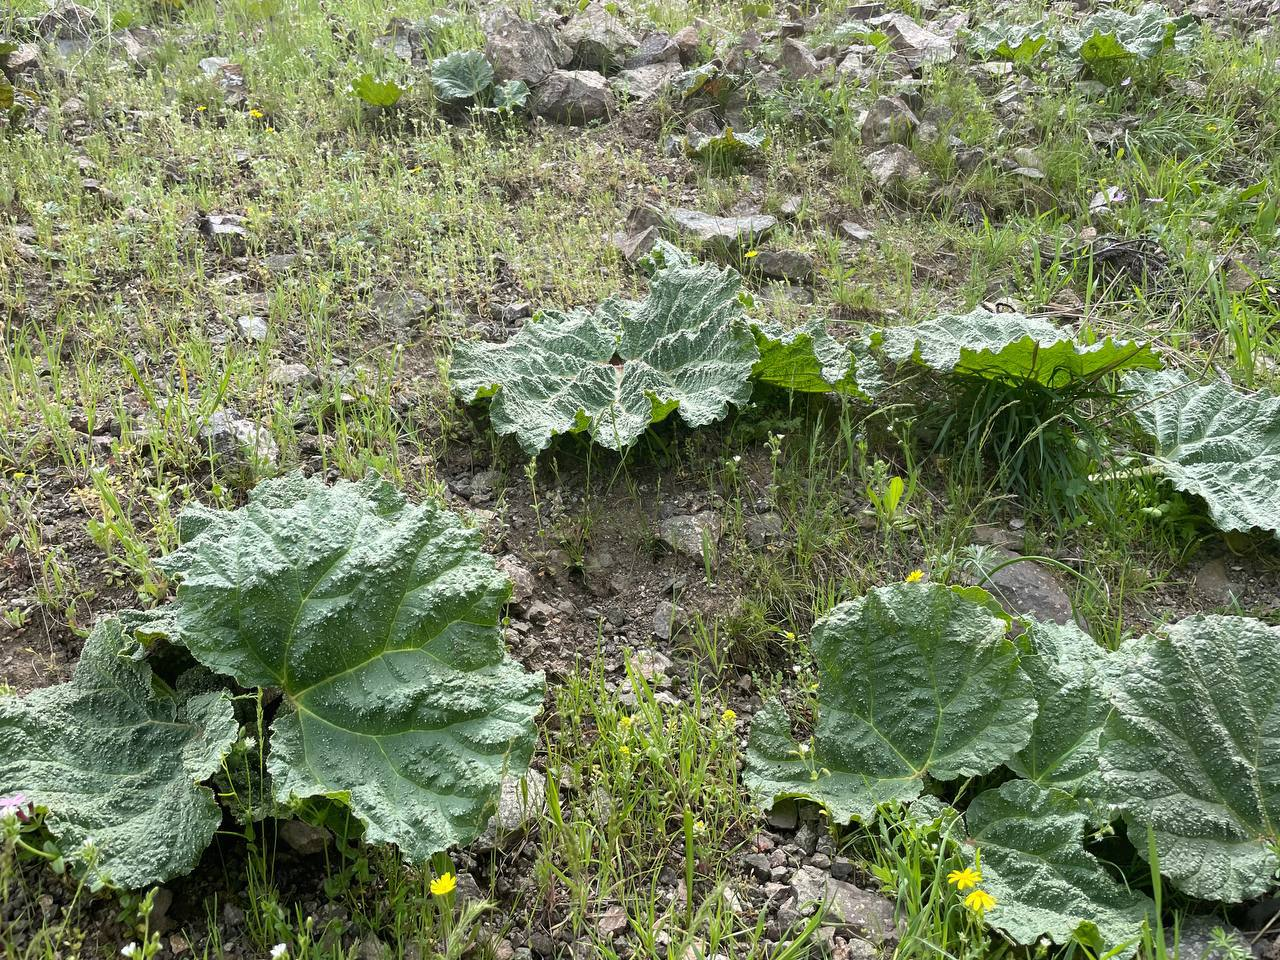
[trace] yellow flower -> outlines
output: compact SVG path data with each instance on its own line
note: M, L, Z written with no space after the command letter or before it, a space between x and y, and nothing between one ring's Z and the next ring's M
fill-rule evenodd
M721 722L725 725L732 725L737 720L737 713L728 707L721 713Z
M759 251L754 249L749 251L745 254L746 259L751 259L756 257L759 255Z
M264 116L263 112L255 108L251 108L249 111L249 116L253 119L260 119Z
M618 749L621 755L625 757L629 757L631 753L629 746L625 744L621 744Z
M446 896L456 890L457 882L455 875L449 871L430 881L430 892L435 896L441 897Z
M907 574L905 581L908 583L916 583L921 581L924 576L924 572L920 569L916 569Z
M630 715L624 715L619 718L618 723L619 728L625 731L631 730L633 720Z
M196 107L197 112L205 112L207 109L207 105L201 104Z
M995 907L997 902L995 898L984 890L976 889L966 897L964 903L968 907L977 913L981 914Z
M982 881L982 875L979 869L972 867L966 867L962 870L953 870L947 876L948 882L956 887L961 891L974 887Z

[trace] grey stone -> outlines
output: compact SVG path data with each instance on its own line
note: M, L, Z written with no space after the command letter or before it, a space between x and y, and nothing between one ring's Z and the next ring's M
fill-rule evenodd
M902 98L894 96L882 96L875 101L869 110L861 128L861 138L864 145L877 148L895 144L908 144L919 123L918 118Z
M720 518L714 511L705 511L696 514L672 516L662 521L659 527L659 537L677 553L684 556L701 560L707 547L713 548L720 538Z
M701 47L701 38L698 29L693 26L688 26L676 33L672 38L678 49L681 61L685 66L689 66L696 61Z
M41 53L40 46L35 43L26 43L18 46L16 50L9 54L5 63L6 71L16 79L33 76L38 72L41 65Z
M721 244L727 246L736 246L753 244L765 238L778 223L775 217L763 214L740 216L720 217L685 208L673 208L668 213L669 219L680 234L705 244Z
M893 144L868 155L865 159L865 164L872 181L881 188L897 187L923 176L923 170L912 152L902 145Z
M373 41L374 48L389 54L404 63L424 65L426 61L424 53L428 43L428 31L423 21L413 21L400 17L395 17L389 21L387 30Z
M513 554L507 554L497 561L497 568L512 581L512 603L522 605L532 598L536 585L536 581L533 575L523 563Z
M501 9L494 12L485 23L486 40L485 53L499 81L521 80L531 86L540 83L554 71L568 63L572 52L560 39L555 30L544 24L527 21L507 9Z
M1198 568L1193 579L1193 593L1208 605L1220 607L1228 606L1243 597L1245 591L1232 580L1225 562L1222 558L1215 558L1207 561Z
M889 37L891 48L899 53L914 70L924 66L946 63L955 58L956 50L950 38L923 27L906 15L899 13L891 13L869 21L880 29Z
M279 823L277 830L279 837L294 851L305 856L323 853L329 842L331 835L328 830L296 819L291 819Z
M822 870L811 865L801 866L792 877L792 884L798 904L817 902L825 905L825 923L836 925L837 932L869 940L888 947L896 946L901 934L894 918L894 907L891 901L878 894L863 890L849 883L835 879Z
M501 787L497 811L491 818L483 835L477 843L484 849L493 849L499 837L507 837L525 832L531 822L546 812L546 778L540 771L530 768L523 778L512 775L504 777Z
M57 0L36 22L36 31L43 39L52 44L59 53L65 56L87 50L91 41L104 30L103 22L94 11L68 0Z
M639 41L599 0L593 0L561 30L561 39L572 49L575 61L586 68L603 72L610 72L623 65L625 61L639 46Z
M852 221L843 221L840 225L840 230L843 235L849 239L859 242L868 242L874 239L874 233L863 226Z
M254 459L273 465L277 463L280 450L269 430L241 417L233 410L218 410L211 415L206 425L200 431L200 438L210 442L215 453L234 461Z
M615 99L604 76L594 71L574 70L555 70L533 89L532 105L535 113L561 123L570 124L581 124L606 118L615 109Z
M276 360L268 372L267 378L269 383L278 386L297 389L314 386L319 380L306 364L298 363L284 363Z
M1063 624L1074 622L1075 617L1070 598L1056 576L1048 568L1034 560L1023 559L1002 567L982 583L1001 603L1010 614L1016 616L1028 615L1039 620ZM986 549L988 570L1021 555L1002 547L992 547Z
M670 36L661 32L652 32L645 35L623 64L624 69L630 70L662 63L680 64L680 48Z
M803 78L815 76L821 72L821 68L813 53L804 43L790 37L782 42L779 58L779 65L796 77Z
M653 635L659 639L669 641L675 633L680 630L684 612L679 606L669 601L662 601L657 604L652 617L651 631Z
M743 864L752 874L758 882L763 883L770 881L772 869L767 856L762 853L756 853L745 856L742 860Z
M673 666L673 662L670 658L658 651L645 649L637 651L633 654L631 660L632 666L640 676L650 681L664 677Z
M771 543L781 539L783 531L783 522L780 515L773 512L750 516L744 521L744 534L749 545L756 549L760 549Z
M616 244L626 260L630 263L635 263L650 252L661 237L661 230L657 227L651 226L630 234L622 233L616 234Z
M244 339L254 342L260 342L266 340L269 335L269 325L264 317L245 315L237 318L236 325L238 332Z
M662 62L626 69L610 80L610 88L620 97L644 103L654 100L667 92L682 69L678 61L674 62Z
M776 279L787 280L799 283L808 280L814 272L814 261L812 256L798 251L786 250L763 250L752 260L752 266L768 277Z

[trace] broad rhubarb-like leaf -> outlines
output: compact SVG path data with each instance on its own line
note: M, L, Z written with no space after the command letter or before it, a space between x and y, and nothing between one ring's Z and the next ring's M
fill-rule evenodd
M775 321L751 325L760 357L752 373L756 381L799 392L837 392L870 401L884 385L878 366L864 346L856 345L852 351L829 335L821 320L787 330Z
M993 612L986 593L926 583L885 586L835 608L814 627L812 645L819 673L818 713L811 745L794 743L785 711L775 704L760 712L752 726L745 780L763 803L785 796L807 797L825 805L837 821L871 817L880 802L913 800L920 793L925 775L941 780L984 774L1007 761L1028 743L1037 711L1031 682L1018 666L1018 650L1006 637L1007 621Z
M977 24L967 33L965 41L966 49L972 57L985 60L1003 60L1026 65L1033 61L1049 41L1049 32L1044 20L1036 23L1019 25L994 22Z
M268 766L278 802L322 795L344 801L366 826L366 839L395 843L409 860L418 861L477 836L495 807L502 776L526 769L535 739L533 721L542 701L543 676L526 672L506 655L498 621L511 585L480 548L479 535L437 504L409 505L393 487L375 478L330 486L293 476L262 483L244 508L229 512L200 509L185 515L179 531L190 538L161 564L181 579L176 605L177 638L205 665L248 686L279 687L283 704L272 725Z
M981 851L982 886L997 902L984 918L1021 944L1033 945L1044 935L1062 946L1076 940L1091 948L1095 956L1116 947L1132 948L1141 935L1143 922L1154 907L1146 897L1133 891L1107 873L1083 845L1088 818L1069 794L1025 781L1010 781L998 788L985 791L974 799L965 814L971 850Z
M1176 489L1202 498L1214 523L1224 531L1246 531L1259 528L1280 534L1280 396L1244 394L1219 381L1195 385L1177 371L1126 378L1126 386L1139 392L1145 401L1134 412L1139 425L1155 439L1155 463Z
M491 396L490 418L498 434L515 434L528 454L544 449L557 434L587 430L596 442L612 450L626 450L649 426L676 411L690 427L705 426L726 416L731 405L745 405L751 395L750 373L759 356L738 296L740 278L735 272L679 259L654 271L648 298L640 303L613 297L594 310L542 311L506 343L460 343L454 350L451 375L454 390L468 402Z
M1104 690L1104 668L1111 654L1075 625L1034 622L1018 642L1022 650L1021 666L1031 680L1039 707L1030 742L1007 764L1014 772L1043 787L1055 787L1081 798L1101 798L1102 784L1098 769L1099 736L1110 709Z
M1174 18L1160 5L1149 2L1132 15L1116 8L1104 10L1088 18L1069 45L1070 51L1087 65L1093 75L1107 83L1114 83L1128 74L1136 62L1150 60L1171 49L1188 50L1194 38L1194 17L1187 15Z
M115 618L100 621L86 642L72 681L37 690L23 698L0 696L0 794L20 793L47 812L46 823L65 855L73 858L83 843L97 849L96 869L117 886L133 889L159 883L192 870L222 820L212 791L199 784L215 772L238 732L229 701L223 692L179 696L154 677L147 661L130 656L136 646Z
M1107 687L1113 708L1101 738L1101 770L1111 798L1129 820L1129 833L1141 853L1147 849L1147 829L1152 830L1162 873L1191 896L1235 902L1259 895L1272 886L1279 865L1274 846L1280 841L1280 629L1246 617L1196 616L1182 621L1142 645Z
M1158 368L1162 365L1148 343L1116 341L1109 337L1090 345L1079 344L1072 333L1045 320L1014 313L993 313L979 308L965 315L943 316L911 326L884 329L879 335L880 349L892 362L916 361L938 372L1015 383L1033 382L1048 387L1059 387L1075 381L1089 381L1109 372L1138 368Z
M463 51L459 50L433 61L431 65L431 82L436 94L441 100L451 103L463 103L473 100L494 85L494 71L483 53L477 50Z

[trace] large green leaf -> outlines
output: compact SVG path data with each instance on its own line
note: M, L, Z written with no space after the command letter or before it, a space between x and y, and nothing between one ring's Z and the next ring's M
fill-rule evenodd
M879 370L873 357L863 347L856 345L853 351L833 338L819 319L788 330L775 321L751 324L760 358L752 371L756 381L799 392L835 392L871 400L883 385Z
M533 454L545 448L557 434L587 430L598 444L620 451L635 443L649 426L676 411L693 428L723 419L731 405L745 405L751 394L750 374L759 354L738 297L740 277L733 271L677 260L654 271L648 298L639 303L613 297L594 310L544 311L531 320L510 340L502 344L462 343L455 348L451 371L452 388L468 402L491 396L490 419L498 434L515 434L526 452Z
M1048 387L1059 387L1074 381L1088 381L1113 371L1138 368L1158 368L1162 365L1148 343L1116 341L1109 337L1090 345L1079 344L1072 333L1045 320L1014 313L994 313L978 308L968 314L938 317L912 326L883 329L879 335L880 350L893 362L915 361L939 372L1017 383L1032 382Z
M1224 531L1246 531L1259 528L1280 534L1280 397L1265 394L1251 395L1237 391L1222 381L1194 384L1178 371L1166 371L1159 374L1126 377L1126 386L1145 398L1134 414L1140 425L1155 441L1155 463L1175 488L1202 498L1214 523Z
M465 51L455 51L442 58L434 60L431 65L431 83L437 95L441 100L452 103L460 103L473 100L492 86L494 82L494 71L483 53L477 50Z
M279 802L322 795L344 801L367 827L366 839L396 843L406 857L417 862L478 835L494 807L505 771L524 772L531 754L544 681L506 657L499 622L511 585L479 547L479 535L437 504L410 505L389 485L375 478L330 487L296 476L261 483L245 508L228 512L199 509L185 515L180 531L187 541L160 564L181 579L176 601L177 637L200 662L246 686L279 687L284 698L272 727L268 767Z
M402 86L393 80L380 81L371 74L365 73L352 82L350 89L353 94L370 105L386 109L395 106L407 92L407 88Z
M1034 622L1018 642L1022 650L1021 667L1031 679L1039 709L1029 743L1007 765L1018 774L1043 787L1054 787L1083 798L1100 798L1103 786L1098 771L1099 736L1110 709L1104 690L1104 672L1110 653L1076 625Z
M1045 22L1041 21L1031 24L1010 24L992 21L975 24L966 35L965 43L967 52L974 58L986 60L1003 60L1027 65L1033 61L1049 41L1049 31Z
M1101 739L1101 769L1111 798L1126 815L1136 847L1145 853L1148 827L1153 834L1162 872L1179 888L1195 897L1233 902L1259 895L1273 885L1279 860L1273 846L1280 841L1280 628L1239 617L1193 616L1167 629L1162 635L1145 643L1107 687L1114 708Z
M1118 9L1107 9L1089 17L1069 44L1070 51L1085 63L1096 77L1110 83L1123 78L1137 61L1150 60L1171 49L1188 50L1194 37L1194 17L1187 15L1174 18L1160 5L1149 2L1132 15Z
M212 792L199 784L215 772L237 734L230 703L223 692L180 697L154 677L147 662L130 656L135 645L115 619L105 619L96 626L87 641L72 681L35 691L24 698L0 697L0 794L21 793L48 812L46 824L67 856L90 839L100 854L96 868L114 884L127 888L144 887L191 871L222 820Z
M996 906L985 914L986 920L1021 944L1034 945L1043 935L1064 946L1074 939L1090 947L1095 955L1118 946L1132 947L1142 934L1142 923L1154 907L1146 897L1133 891L1107 873L1082 844L1088 818L1069 794L1023 781L1012 781L976 796L965 814L970 847L980 851L983 886L996 900Z
M904 583L880 588L835 608L814 627L812 644L819 674L818 713L811 747L793 742L785 712L775 705L760 712L752 726L745 775L747 786L766 803L784 796L805 796L825 805L837 821L871 817L880 802L910 800L919 795L926 775L942 781L988 773L1027 745L1037 712L1031 682L1018 666L1018 650L1006 637L1007 621L993 612L986 593L927 583Z

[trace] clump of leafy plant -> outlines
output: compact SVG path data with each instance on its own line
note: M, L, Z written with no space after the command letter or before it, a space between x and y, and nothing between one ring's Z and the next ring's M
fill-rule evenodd
M360 100L371 106L386 110L396 107L409 90L409 86L403 85L392 79L380 80L370 73L364 73L350 84L350 92Z
M966 33L965 47L972 58L991 61L1008 61L1020 66L1026 66L1034 62L1049 44L1050 36L1047 24L1043 20L1030 24L1011 24L996 22L985 22L977 24Z
M525 82L517 80L495 85L495 78L492 67L483 53L477 50L459 50L433 61L431 65L431 83L438 99L451 106L480 105L485 109L497 112L509 112L523 107L527 102L530 91Z
M691 427L705 426L726 417L731 406L742 406L752 397L752 379L797 390L857 393L853 354L815 328L791 334L774 325L753 325L746 316L738 272L695 262L665 242L655 249L649 295L643 302L613 297L591 310L541 310L507 343L461 343L455 348L450 375L454 392L468 402L491 397L490 420L498 435L516 435L527 454L536 454L560 434L586 432L602 447L622 451L634 444L650 426L675 412Z
M1167 52L1189 50L1196 36L1194 16L1188 15L1174 17L1159 4L1147 3L1132 15L1116 8L1100 11L1085 20L1078 32L1068 38L1066 44L1068 52L1083 63L1092 77L1109 85L1113 85L1139 72L1157 67Z
M726 125L721 131L708 133L700 132L691 133L686 140L686 150L690 156L703 160L713 166L731 167L759 157L767 142L767 135L760 127L745 131L735 131L731 125Z
M1202 498L1214 524L1223 531L1240 532L1261 529L1280 536L1280 397L1268 394L1249 395L1219 381L1198 384L1179 371L1169 371L1126 378L1126 385L1141 400L1133 413L1140 427L1153 438L1156 447L1150 462L1177 490Z
M1084 838L1119 815L1128 822L1134 859L1146 855L1149 827L1163 875L1191 896L1235 902L1267 889L1275 879L1277 831L1271 815L1280 785L1264 748L1274 737L1274 706L1280 693L1280 629L1247 618L1197 616L1109 652L1075 626L1034 623L1015 642L1006 636L1011 622L982 589L903 582L837 606L814 627L812 646L819 677L811 736L796 741L786 709L775 701L764 707L752 725L744 780L765 804L795 796L819 802L839 822L874 820L880 808L932 795L964 808L969 886L981 882L983 918L1020 943L1079 941L1094 950L1136 943L1155 905L1102 868ZM990 775L1008 781L981 791L964 807L967 784Z
M179 585L173 604L127 618L132 630L111 619L95 630L73 682L18 698L0 698L0 792L20 791L46 813L49 829L63 845L92 842L98 869L118 885L137 888L190 870L221 820L211 791L199 784L216 770L238 734L227 693L207 671L232 679L238 687L278 690L266 744L266 788L276 805L293 810L318 799L347 806L370 842L390 842L415 863L479 835L495 805L503 775L523 773L531 754L544 681L506 656L499 621L511 585L456 516L434 503L410 505L392 486L376 478L329 487L296 475L263 482L239 511L192 508L179 517L180 546L158 563ZM137 638L160 639L189 653L199 668L170 682L154 675Z
M872 338L877 350L894 364L915 363L949 378L955 390L943 407L937 446L958 447L974 464L994 463L998 481L1011 490L1044 494L1052 507L1079 494L1090 462L1101 454L1102 443L1089 418L1088 402L1113 403L1117 393L1103 380L1112 373L1141 368L1156 369L1162 365L1149 343L1118 341L1110 337L1084 344L1072 332L1039 318L977 309L967 314L943 316L912 326L883 329Z

